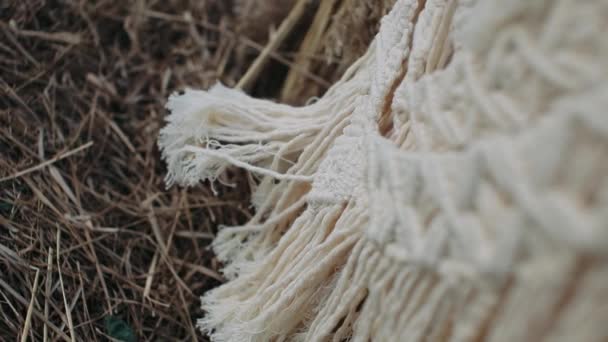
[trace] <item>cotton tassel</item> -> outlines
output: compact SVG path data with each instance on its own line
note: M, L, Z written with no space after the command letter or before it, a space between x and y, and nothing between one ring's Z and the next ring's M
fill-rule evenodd
M286 229L293 229L290 226L308 202L307 194L311 188L310 184L288 180L275 183L271 177L265 177L253 195L260 199L256 205L256 214L246 225L239 227L224 227L213 242L213 247L220 260L226 263L224 273L230 279L241 273L251 269L251 261L260 259L267 254L274 248ZM343 111L335 116L330 123L324 127L310 144L303 151L298 161L287 170L287 174L299 175L313 173L317 171L322 158L348 123L351 112ZM271 166L276 165L277 156L275 160Z
M437 340L471 340L484 325L486 317L496 303L495 289L478 287L478 280L449 272L445 274L427 265L415 263L395 263L394 259L385 255L375 243L364 237L354 246L330 293L323 301L323 305L310 325L306 333L300 337L305 341L339 341L350 338L354 341L393 341L396 336L408 336L418 340L425 336L439 336Z
M219 259L226 263L223 273L232 281L204 296L201 301L208 313L198 324L217 341L250 340L266 341L271 336L282 338L293 334L297 326L303 323L304 317L314 317L314 312L318 306L319 288L329 288L334 271L348 254L358 235L340 231L333 226L345 207L342 203L321 207L308 207L307 194L310 190L310 175L315 173L326 152L347 125L357 102L353 99L369 90L367 64L370 58L368 54L348 70L341 81L328 91L327 96L307 107L297 108L249 98L238 90L233 90L217 85L207 92L191 91L171 98L167 106L171 111L167 126L161 133L159 144L169 168L167 184L193 185L201 180L215 180L231 164L263 176L253 196L257 214L244 226L223 228L212 245ZM360 232L360 221L344 223ZM343 215L341 222L353 216ZM307 281L298 280L305 274Z
M255 174L281 180L291 180L309 183L312 179L307 175L292 175L284 172L298 159L300 153L332 122L335 115L352 112L356 96L367 91L366 72L356 72L368 62L370 56L366 56L348 70L344 77L327 92L333 96L327 96L306 107L294 107L253 98L236 89L230 89L218 83L207 91L187 90L182 94L171 94L166 107L171 113L167 118L167 125L161 130L158 143L168 168L166 179L167 187L175 183L187 186L191 186L205 180L215 181L231 165L243 168Z
M340 204L321 208L309 208L299 216L274 249L265 258L256 261L249 272L240 273L239 277L221 287L211 291L202 298L203 305L210 313L199 321L199 326L205 331L210 332L216 341L266 341L274 339L289 339L301 325L305 324L305 317L314 317L318 306L319 296L324 297L323 292L330 287L335 270L344 263L353 247L360 238L361 230L365 218L360 207L346 207Z
M208 91L188 90L180 95L175 94L170 97L167 107L171 112L167 119L168 125L160 131L159 146L168 167L167 187L175 183L192 186L203 180L215 181L229 166L241 167L262 178L251 197L257 214L245 226L223 228L214 242L213 247L219 259L225 263L224 273L230 280L250 267L252 260L259 260L273 249L283 232L301 211L314 174L326 152L348 123L359 95L368 92L369 85L367 69L372 57L369 52L348 69L341 80L328 90L326 96L306 107L294 107L251 98L240 91L217 84Z
M216 341L266 341L272 338L284 340L304 338L302 333L325 305L324 300L335 285L337 273L343 266L361 235L367 217L364 203L351 202L344 210L345 196L336 196L325 202L317 190L312 198L308 197L310 176L316 173L330 148L335 149L336 140L340 135L361 134L360 124L367 125L386 100L386 96L398 78L395 74L408 52L407 43L411 33L409 22L416 13L416 3L401 1L407 6L397 6L384 25L394 30L385 30L385 37L372 45L369 51L345 73L344 78L328 91L324 97L307 107L296 108L248 98L240 92L218 85L207 92L190 91L170 99L168 106L172 113L167 126L161 133L159 144L169 168L167 184L193 185L202 180L215 180L230 165L241 167L263 177L253 197L257 212L253 219L242 227L229 227L221 230L213 245L218 258L226 263L224 273L231 281L205 295L201 300L207 314L198 325ZM363 140L345 137L340 144L360 144ZM351 305L348 323L354 325L356 310ZM353 123L351 118L357 106L361 113L357 115L359 123ZM384 74L375 76L379 81L370 82L370 70ZM361 172L361 165L354 165L355 175ZM371 94L371 106L361 104L368 101L367 94ZM349 328L340 328L340 334L349 334ZM359 291L354 296L363 301L363 293ZM346 193L352 192L352 188L344 187Z

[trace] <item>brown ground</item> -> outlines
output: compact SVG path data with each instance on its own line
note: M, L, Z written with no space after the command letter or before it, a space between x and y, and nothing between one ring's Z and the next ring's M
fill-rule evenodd
M212 253L207 248L219 224L235 225L249 218L248 188L241 173L234 170L228 177L235 186L217 188L221 196L213 196L207 183L193 189L165 188L163 181L165 171L156 146L156 136L166 114L163 107L168 94L185 87L206 88L218 80L234 86L266 43L268 27L279 24L292 4L286 0L253 1L277 4L256 12L237 13L233 0L138 0L128 1L106 0L12 0L0 2L0 340L13 341L25 334L32 340L107 340L111 337L125 341L187 340L204 339L195 327L195 320L202 315L197 296L223 281ZM248 91L256 96L278 97L284 80L297 56L298 43L303 40L318 4L314 4ZM314 85L318 96L365 47L366 41L348 56L332 62L340 72L328 73L327 63L309 62L301 77ZM296 96L300 87L284 98L300 104L307 99ZM314 53L325 53L321 45L313 47Z

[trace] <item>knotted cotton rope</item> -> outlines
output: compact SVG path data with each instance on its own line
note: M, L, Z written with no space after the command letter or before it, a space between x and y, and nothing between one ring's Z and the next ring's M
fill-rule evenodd
M257 212L247 225L222 229L213 244L229 281L201 297L205 314L198 324L215 341L419 341L542 341L599 341L608 339L608 206L608 41L608 2L601 0L460 0L399 0L382 22L380 31L366 54L317 103L297 108L256 99L218 84L208 91L190 91L170 98L168 123L158 140L168 167L167 184L193 185L204 179L214 181L231 164L249 170L260 179L252 200Z

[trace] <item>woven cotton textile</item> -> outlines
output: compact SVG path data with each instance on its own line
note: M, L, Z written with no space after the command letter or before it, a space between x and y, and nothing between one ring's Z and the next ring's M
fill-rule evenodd
M257 99L218 84L207 91L190 90L170 98L168 123L158 140L168 167L167 184L195 185L202 180L220 181L225 168L236 166L249 170L257 185L252 199L257 214L244 226L223 228L212 244L230 281L202 296L204 315L198 325L216 341L600 341L608 339L608 132L608 1L546 0L399 0L381 23L380 31L367 52L322 98L305 107L294 107Z

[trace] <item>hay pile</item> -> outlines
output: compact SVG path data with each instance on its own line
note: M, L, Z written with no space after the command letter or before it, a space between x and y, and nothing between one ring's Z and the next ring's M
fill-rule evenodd
M14 340L25 335L31 340L61 339L90 340L190 340L202 338L193 323L201 314L197 297L223 280L216 270L221 267L207 248L219 224L236 225L250 218L248 183L244 173L232 170L222 182L230 185L212 188L207 184L189 189L174 187L166 191L163 180L166 171L156 148L156 137L165 115L164 103L169 94L185 87L206 88L218 80L234 86L267 43L269 28L278 26L294 2L278 0L270 13L243 11L244 3L264 4L272 1L241 2L180 0L160 1L58 1L30 0L0 2L0 340ZM333 80L337 79L344 68L314 76L315 69L327 64L327 57L320 43L311 66L295 67L293 61L302 62L301 45L320 5L313 1L278 50L272 52L262 74L251 85L250 94L263 97L279 97L287 73L306 79L291 91L295 94L315 83L314 92L289 97L292 102L305 102L307 96L320 95ZM360 53L355 47L334 53L332 63L348 64ZM372 24L361 29L374 31L381 13L369 19ZM330 26L322 28L324 42L341 33L328 33ZM339 6L331 9L330 18L340 13ZM343 27L353 27L344 19L339 19ZM374 34L360 35L366 41ZM255 19L254 12L266 20Z

